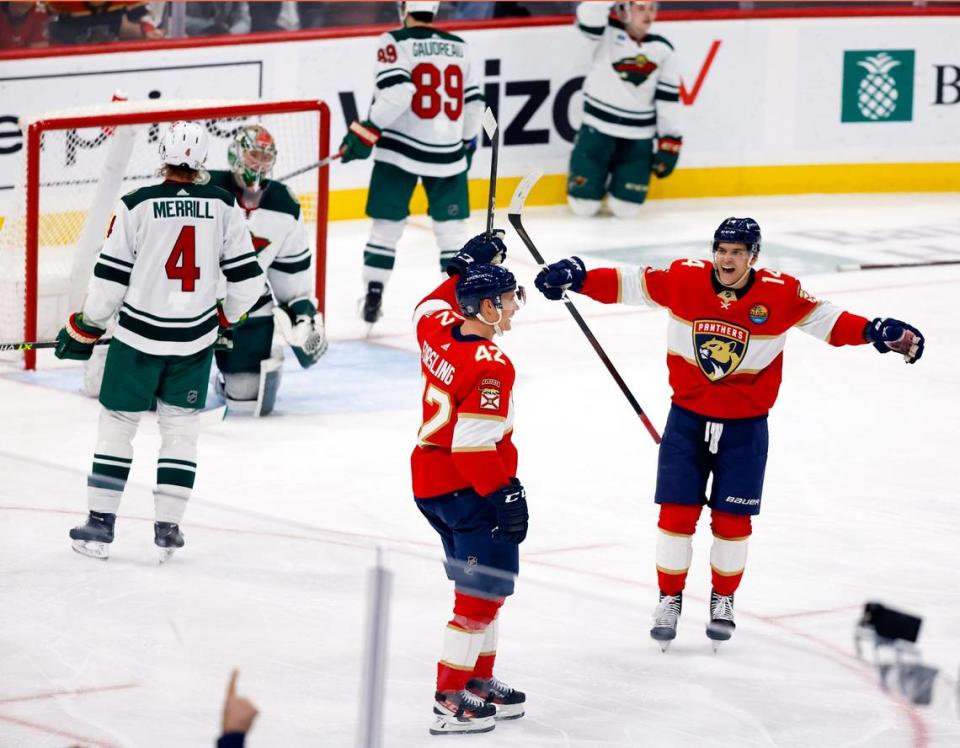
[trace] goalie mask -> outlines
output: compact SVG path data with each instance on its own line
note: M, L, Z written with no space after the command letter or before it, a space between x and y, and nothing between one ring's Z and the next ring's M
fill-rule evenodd
M267 129L260 125L245 125L238 129L234 138L228 149L228 162L239 186L253 193L262 189L262 183L268 179L275 163L277 152L274 139Z

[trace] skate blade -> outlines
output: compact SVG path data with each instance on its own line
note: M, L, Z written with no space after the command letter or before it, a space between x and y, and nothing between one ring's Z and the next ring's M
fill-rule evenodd
M663 640L657 642L660 647L662 653L667 653L673 640Z
M174 554L177 548L158 548L159 565L162 565L168 561Z
M72 543L72 547L74 551L86 556L106 561L109 557L109 544L104 542L75 539Z
M521 704L514 705L496 705L497 711L494 719L497 721L504 721L520 719L525 715L525 705Z
M712 640L712 650L715 655L720 651L723 640Z
M494 730L496 725L494 716L464 721L457 720L456 718L444 715L438 715L429 731L431 735L463 734L484 733Z

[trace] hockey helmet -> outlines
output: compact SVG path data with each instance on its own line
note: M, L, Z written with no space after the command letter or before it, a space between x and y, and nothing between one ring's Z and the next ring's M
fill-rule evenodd
M258 124L239 126L227 152L229 165L240 185L249 189L259 189L262 182L269 178L277 157L277 151L274 138L266 128Z
M196 170L200 169L207 158L209 139L205 128L198 122L178 121L171 124L161 139L159 149L160 158L164 164Z
M654 15L650 18L655 17L657 9L657 4L655 0L643 1L645 0L636 0L632 2L618 2L614 4L613 11L618 20L625 24L630 24L643 16L635 16L634 11L649 11Z
M729 217L723 221L714 233L713 250L716 251L720 242L743 243L751 254L758 255L761 245L761 231L758 223L753 218L743 218Z
M480 314L481 302L488 298L497 310L503 310L501 294L515 291L518 303L523 303L525 296L523 287L517 285L516 279L512 272L500 265L479 264L469 266L456 283L456 297L462 313L468 317L476 317Z
M416 13L428 13L435 19L441 2L428 2L418 1L410 2L398 2L398 10L400 21L403 22L408 15Z

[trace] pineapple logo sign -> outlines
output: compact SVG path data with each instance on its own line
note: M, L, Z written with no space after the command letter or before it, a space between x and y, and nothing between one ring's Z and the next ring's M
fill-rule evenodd
M883 122L912 120L915 50L902 50L870 51L858 50L844 52L841 122Z

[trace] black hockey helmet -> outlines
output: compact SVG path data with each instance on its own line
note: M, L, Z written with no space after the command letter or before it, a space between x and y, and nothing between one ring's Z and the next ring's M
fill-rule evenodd
M743 218L729 217L723 221L714 233L713 247L714 253L721 242L740 243L745 244L750 253L755 255L759 253L761 245L761 233L759 225L753 218Z

